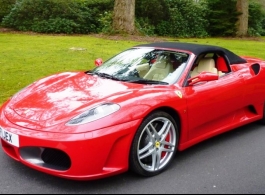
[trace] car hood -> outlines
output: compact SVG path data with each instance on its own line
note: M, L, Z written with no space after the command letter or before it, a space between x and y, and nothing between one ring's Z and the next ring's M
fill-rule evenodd
M136 85L134 84L127 83L100 78L101 77L86 74L82 72L76 73L71 72L67 73L63 73L51 76L36 82L22 90L13 97L8 105L8 108L5 113L9 120L13 122L19 118L27 121L35 122L39 124L49 121L49 126L54 125L63 119L65 120L73 117L90 108L104 102L111 102L116 97L130 92L132 89L131 85L134 85L134 91Z

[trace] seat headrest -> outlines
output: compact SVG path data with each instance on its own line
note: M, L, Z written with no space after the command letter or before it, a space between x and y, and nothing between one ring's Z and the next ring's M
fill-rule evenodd
M214 59L210 58L204 58L200 60L198 67L198 72L207 71L211 72L214 67L215 69L215 63Z
M217 69L220 71L224 72L228 72L228 69L224 58L220 56L219 56L216 61Z
M166 66L169 61L169 59L165 56L163 56L159 58L155 63L155 64L152 65L155 66L157 68L166 68Z

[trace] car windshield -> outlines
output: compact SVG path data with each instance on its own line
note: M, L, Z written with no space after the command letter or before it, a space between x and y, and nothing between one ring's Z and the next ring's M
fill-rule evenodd
M89 74L94 74L104 78L122 81L127 82L145 84L171 84L176 82L182 73L186 65L189 55L186 53L166 50L162 50L151 48L133 48L122 52L106 61L101 65L89 72Z

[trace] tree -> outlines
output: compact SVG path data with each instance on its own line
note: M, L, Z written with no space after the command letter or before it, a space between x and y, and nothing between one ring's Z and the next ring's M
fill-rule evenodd
M0 0L0 24L1 22L3 17L7 15L11 10L12 6L13 7L16 2L16 0Z
M240 14L238 18L237 27L237 36L246 36L248 33L248 26L249 10L249 0L237 0L237 10Z
M118 32L121 33L134 34L135 32L135 0L115 0L114 6L113 25L113 29Z
M207 16L209 23L208 29L208 33L212 36L236 36L237 31L237 27L236 24L238 20L239 13L238 13L236 8L237 0L207 0L208 8ZM225 6L219 7L221 6L219 5L227 5Z

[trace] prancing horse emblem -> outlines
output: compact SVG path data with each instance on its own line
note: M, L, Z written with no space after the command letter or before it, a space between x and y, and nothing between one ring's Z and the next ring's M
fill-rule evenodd
M177 90L176 93L181 99L183 96L181 92L182 91Z

